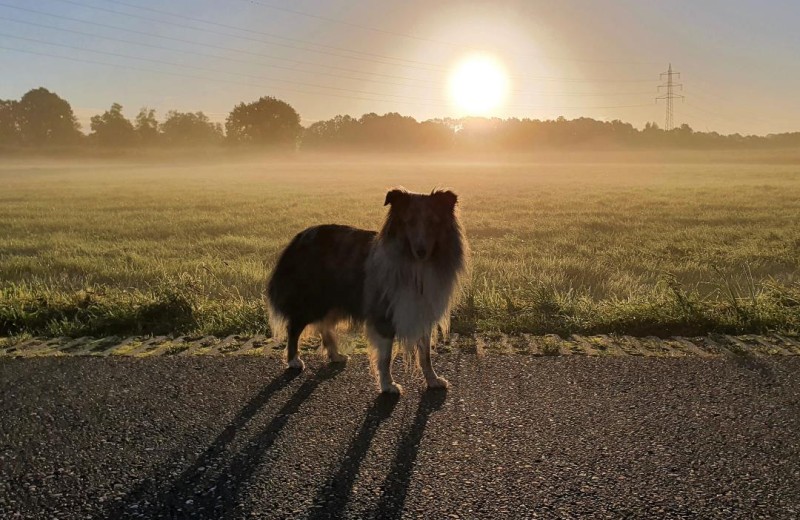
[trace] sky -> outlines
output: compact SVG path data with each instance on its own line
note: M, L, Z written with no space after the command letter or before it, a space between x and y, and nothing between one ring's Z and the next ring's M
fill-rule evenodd
M448 93L448 78L464 57L478 53L492 56L508 77L508 96L489 116L541 119L589 117L604 120L619 119L641 127L650 120L664 126L665 102L657 100L660 75L670 64L680 75L674 109L675 125L687 123L696 130L764 134L800 130L800 30L800 2L793 0L565 0L471 1L387 0L375 3L346 0L171 0L0 0L0 99L17 99L30 89L42 86L67 99L86 130L91 116L103 112L116 101L132 119L142 106L155 108L161 117L169 110L200 111L222 123L234 105L270 95L288 102L300 113L303 125L342 114L398 112L422 120L466 115Z

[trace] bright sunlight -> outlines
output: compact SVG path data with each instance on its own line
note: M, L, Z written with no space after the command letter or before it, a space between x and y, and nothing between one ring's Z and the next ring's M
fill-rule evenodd
M490 55L481 54L469 56L460 61L450 76L449 91L451 101L466 115L477 115L484 116L489 115L503 104L508 92L508 77L501 63Z

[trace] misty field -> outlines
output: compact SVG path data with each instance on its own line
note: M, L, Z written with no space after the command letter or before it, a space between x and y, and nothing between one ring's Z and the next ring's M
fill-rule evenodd
M209 334L268 333L263 295L265 280L280 248L297 232L310 225L335 222L376 229L382 220L385 189L399 184L418 192L445 185L459 193L462 216L472 251L472 280L453 317L453 330L570 334L574 332L658 335L800 330L800 161L723 155L713 158L607 154L598 160L590 157L471 160L458 161L441 158L326 157L183 160L168 164L153 160L13 159L0 163L0 335Z

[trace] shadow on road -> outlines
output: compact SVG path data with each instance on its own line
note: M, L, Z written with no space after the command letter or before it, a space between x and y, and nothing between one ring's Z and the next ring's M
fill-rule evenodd
M345 454L339 469L318 492L315 503L323 507L316 508L308 518L316 520L327 518L341 518L345 509L362 462L369 450L373 438L382 423L390 417L400 398L398 394L379 394L368 411L361 427L351 442Z
M327 482L319 491L316 498L314 512L307 518L315 520L343 518L346 508L362 463L370 448L372 440L382 423L392 415L400 396L382 394L377 397L368 411L360 429L353 438L343 458L339 470L329 478ZM420 444L430 415L441 407L446 399L446 392L436 391L429 391L422 394L413 420L402 436L382 487L383 491L376 509L370 518L401 518Z
M426 391L421 398L413 422L406 431L398 446L395 456L383 485L383 492L378 503L376 511L371 517L385 519L401 518L403 511L420 445L429 419L432 413L440 409L446 399L446 392L438 391Z
M209 517L229 516L234 510L243 484L247 482L258 467L264 454L269 450L292 415L323 381L333 378L342 371L344 365L327 365L305 380L264 429L258 433L238 452L224 453L238 431L262 409L274 394L289 385L300 373L290 371L280 375L250 400L192 465L176 477L170 477L169 471L134 488L118 502L114 503L114 509L104 514L103 518L137 517L142 518L174 518L190 516Z

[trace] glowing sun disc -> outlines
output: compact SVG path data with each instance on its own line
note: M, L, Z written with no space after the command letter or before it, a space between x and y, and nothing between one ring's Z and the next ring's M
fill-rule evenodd
M502 105L508 92L508 77L502 65L495 59L487 55L473 55L463 59L451 73L449 81L449 94L452 101L460 110L469 115L488 115Z

